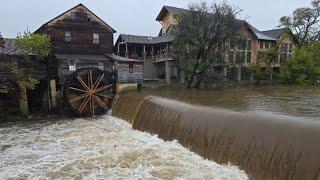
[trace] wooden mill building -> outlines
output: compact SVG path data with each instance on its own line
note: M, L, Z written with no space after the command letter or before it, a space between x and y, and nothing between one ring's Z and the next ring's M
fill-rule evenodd
M34 32L40 34L46 34L50 36L52 45L52 53L43 66L45 70L40 78L42 78L47 81L50 97L53 101L53 107L60 103L55 101L56 98L60 91L63 96L63 92L66 81L71 74L80 68L93 67L112 73L119 87L123 84L129 84L132 86L136 86L143 82L143 61L117 56L113 54L114 33L116 32L113 28L86 7L82 4L77 5L44 24ZM16 51L11 52L7 49L13 48L18 49L7 40L6 47L1 49L0 50L0 54L7 54L11 57L16 55ZM0 61L8 60L8 58L0 58Z

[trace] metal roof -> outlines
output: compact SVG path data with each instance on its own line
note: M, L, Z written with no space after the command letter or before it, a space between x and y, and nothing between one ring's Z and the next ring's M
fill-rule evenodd
M129 35L121 34L119 37L119 39L123 42L135 44L151 44L149 45L156 44L167 43L172 41L173 40L172 36L167 35L165 36L161 36L155 37L145 36Z
M104 55L114 61L121 62L139 62L143 63L143 61L138 60L124 57L115 55L113 54L106 54Z
M19 52L21 52L19 48L15 45L13 41L15 39L4 38L4 43L5 41L4 47L0 47L0 54L9 55L18 55L22 54Z
M267 35L276 39L277 39L289 29L286 28L282 28L280 29L276 29L264 31L262 31L263 34Z

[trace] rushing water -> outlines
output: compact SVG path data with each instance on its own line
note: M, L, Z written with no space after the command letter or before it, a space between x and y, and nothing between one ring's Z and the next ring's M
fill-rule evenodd
M177 140L183 145L203 156L220 163L226 163L230 162L245 170L252 177L258 179L320 179L320 142L320 123L319 119L320 105L320 88L274 87L269 87L258 87L223 90L182 90L168 89L148 90L141 93L128 93L120 96L113 107L113 115L125 119L132 124L135 129L152 133L166 140Z
M206 160L183 147L175 141L166 142L153 135L133 130L131 125L124 121L110 116L104 116L104 117L92 119L81 119L37 122L26 122L4 123L0 124L0 179L172 179L176 178L209 179L247 179L247 175L236 167L231 165L220 165L211 161Z

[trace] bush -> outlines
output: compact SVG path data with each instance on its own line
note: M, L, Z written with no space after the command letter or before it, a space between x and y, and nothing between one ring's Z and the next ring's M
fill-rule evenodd
M283 82L287 84L304 85L312 85L319 84L320 80L320 66L318 61L317 60L317 54L319 53L320 49L320 44L309 46L300 48L295 50L295 52L289 61L285 64L284 65L280 72L280 76Z

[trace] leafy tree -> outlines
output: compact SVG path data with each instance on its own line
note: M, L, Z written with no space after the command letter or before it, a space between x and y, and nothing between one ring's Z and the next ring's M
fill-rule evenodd
M35 85L39 82L35 79L31 77L33 76L24 73L19 69L17 63L10 62L6 63L2 62L0 64L0 71L5 75L0 76L0 93L5 94L15 92L18 94L20 93L21 89L34 89Z
M34 56L38 58L37 59L43 60L47 57L48 57L51 51L51 45L50 38L48 35L42 34L33 34L29 31L27 29L24 34L16 39L15 39L14 43L18 46L21 51L22 54L27 58L31 57L29 56L32 55L36 55Z
M313 45L299 48L300 49L296 49L292 57L288 63L282 68L280 72L281 78L284 82L285 83L289 84L304 85L312 85L319 84L320 80L320 63L318 53L319 55L320 48L320 44L318 43Z
M266 72L262 70L260 66L255 64L250 64L248 68L248 70L251 74L251 77L254 84L259 84L260 81L264 79L268 76Z
M265 52L263 54L262 60L267 66L266 72L269 74L270 80L273 80L274 72L274 68L277 62L278 62L279 48L277 45L276 47L272 47Z
M281 17L280 22L281 26L288 27L291 31L295 33L296 37L301 45L305 45L306 44L315 42L319 40L320 36L320 28L319 24L320 18L320 0L313 0L311 4L311 7L305 7L296 9L293 13L292 17L287 16Z
M206 78L211 76L213 65L220 63L224 63L225 56L227 48L227 42L231 41L237 34L239 23L234 17L241 11L235 9L225 3L208 5L204 2L201 3L190 5L190 10L188 13L180 14L176 17L179 23L174 28L172 32L174 37L173 46L173 51L179 63L180 68L185 74L188 88L194 87L195 88L199 88Z

